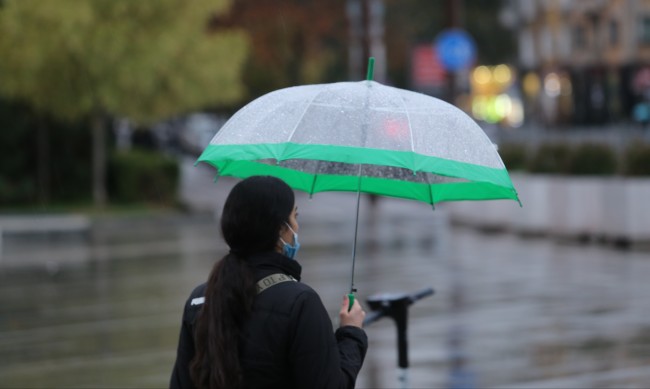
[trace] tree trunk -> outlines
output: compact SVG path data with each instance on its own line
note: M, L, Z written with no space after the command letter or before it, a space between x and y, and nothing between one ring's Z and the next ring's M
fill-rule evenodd
M93 174L92 178L93 186L93 200L96 208L103 208L107 203L106 180L106 133L105 126L102 115L95 113L91 118L92 140L92 164Z
M464 28L461 22L462 0L446 0L445 5L447 16L447 29ZM449 104L456 104L456 100L459 92L458 81L459 83L457 72L449 70L447 73L447 96Z
M50 198L50 185L51 181L50 168L50 149L48 124L45 118L39 116L37 123L37 180L38 200L41 205L45 205L49 204Z

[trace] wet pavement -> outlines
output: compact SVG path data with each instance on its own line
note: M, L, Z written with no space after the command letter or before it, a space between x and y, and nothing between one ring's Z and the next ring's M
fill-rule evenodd
M489 234L450 225L443 204L434 213L429 205L384 198L374 206L363 196L355 282L361 302L377 293L404 293L432 287L437 293L416 303L410 309L408 330L410 367L408 373L411 388L445 388L453 382L466 382L466 386L525 388L650 388L650 252L618 251L604 247L521 237L510 234ZM96 220L89 236L6 237L0 272L0 388L107 387L166 387L174 357L183 303L195 285L205 280L212 264L225 250L215 219L233 180L223 179L212 186L209 167L186 170L183 197L204 212L185 214L158 214ZM356 195L331 193L298 197L303 280L317 290L335 323L340 299L349 289ZM395 324L384 318L366 328L371 346L357 386L364 388L399 388Z

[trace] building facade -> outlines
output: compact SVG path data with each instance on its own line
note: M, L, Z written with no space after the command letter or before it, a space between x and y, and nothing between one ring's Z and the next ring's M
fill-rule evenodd
M545 123L602 124L631 119L635 105L650 100L650 0L508 0L502 12L502 21L517 34L519 53L517 66L519 70L522 88L527 100L528 118Z

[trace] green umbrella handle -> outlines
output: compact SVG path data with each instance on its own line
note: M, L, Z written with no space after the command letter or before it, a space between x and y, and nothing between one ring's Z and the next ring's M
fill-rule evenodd
M368 64L367 72L367 76L366 80L371 81L373 80L374 76L374 66L375 58L373 57L369 57Z
M355 297L353 293L349 293L351 294L348 294L349 303L348 308L348 312L350 311L354 303Z

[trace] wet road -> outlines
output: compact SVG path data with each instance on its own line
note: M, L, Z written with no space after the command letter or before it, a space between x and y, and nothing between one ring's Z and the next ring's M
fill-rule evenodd
M379 292L409 292L432 286L437 292L410 308L409 329L410 385L419 388L448 387L451 380L465 380L479 387L564 388L568 387L639 388L650 387L650 255L646 252L617 251L594 245L565 244L544 239L528 239L506 234L486 234L449 225L443 205L433 212L430 207L412 202L382 199L374 210L365 197L362 206L355 284L361 301ZM214 260L225 251L213 216L160 215L101 220L88 239L72 238L6 239L0 277L0 388L33 387L166 387L175 351L183 303L194 286L204 281ZM303 280L319 292L335 323L340 299L349 286L355 197L347 194L318 194L311 200L302 195L298 197ZM398 387L395 325L385 318L367 328L371 346L357 387L388 388ZM232 181L222 180L215 187L193 192L207 209L219 207Z

